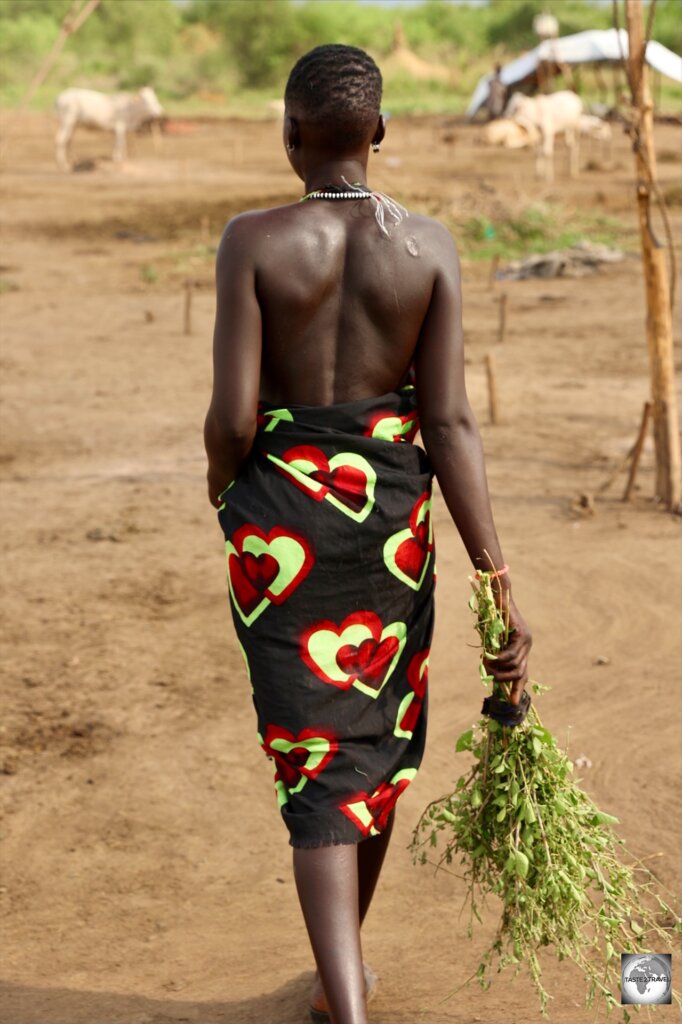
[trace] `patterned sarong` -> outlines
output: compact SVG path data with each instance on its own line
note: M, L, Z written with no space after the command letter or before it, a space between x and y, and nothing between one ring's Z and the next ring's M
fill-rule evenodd
M428 657L433 625L434 551L431 515L431 468L424 450L412 443L418 429L414 387L371 399L318 407L261 405L254 447L239 477L223 494L219 518L226 540L228 580L234 623L252 686L261 744L274 763L277 798L293 846L308 847L357 842L382 830L399 796L416 774L425 744Z

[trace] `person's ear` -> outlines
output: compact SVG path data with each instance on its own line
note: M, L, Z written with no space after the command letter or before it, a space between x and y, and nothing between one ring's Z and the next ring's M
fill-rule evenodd
M284 119L284 128L283 133L285 146L289 154L293 153L296 148L300 145L300 132L298 123L296 118L286 115Z
M378 151L378 147L385 137L386 125L385 119L382 113L379 118L372 140L372 146L375 152Z

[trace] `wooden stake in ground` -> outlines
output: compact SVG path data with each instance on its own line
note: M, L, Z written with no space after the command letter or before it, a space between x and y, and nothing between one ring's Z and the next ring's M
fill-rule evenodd
M492 425L498 424L498 409L496 379L495 362L493 354L489 353L485 355L485 361L488 390L489 420Z
M506 316L507 294L506 292L502 292L499 297L499 314L497 342L501 344L504 340L506 329Z
M187 278L184 283L184 295L183 318L183 334L188 335L192 334L191 323L191 317L192 299L194 287L194 282L191 278Z
M626 487L623 496L623 502L629 501L634 485L638 467L646 436L646 434L652 410L652 403L646 402L643 409L643 413L638 435L634 446L632 450L632 459Z
M492 257L490 268L488 283L489 290L493 290L495 285L500 259L499 254L497 254Z
M632 131L637 181L637 199L647 306L647 340L649 353L656 461L656 495L670 511L679 511L682 501L682 474L673 351L671 306L665 252L652 231L650 205L652 192L657 192L652 103L648 82L648 70L644 60L645 46L642 0L624 0L629 44L628 74L634 113Z

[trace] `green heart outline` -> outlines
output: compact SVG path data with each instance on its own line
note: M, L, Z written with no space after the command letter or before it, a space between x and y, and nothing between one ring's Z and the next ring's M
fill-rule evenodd
M244 624L248 627L261 615L272 602L271 598L266 594L263 599L253 610L249 615L245 615L235 595L229 569L229 559L233 553L239 561L244 553L251 553L257 557L261 554L267 553L274 557L280 568L277 576L267 590L278 596L289 587L305 566L307 555L305 547L297 538L289 535L277 536L270 541L265 540L256 533L252 533L245 536L240 553L229 539L225 543L228 570L227 580L232 602ZM294 570L288 558L279 558L271 552L271 548L276 544L283 541L296 546L300 554L300 563ZM288 569L289 571L284 581L280 580L283 572ZM252 540L255 544L249 544Z
M338 500L328 489L323 498L347 516L359 523L363 522L374 508L377 473L372 466L364 457L351 452L340 452L327 461L330 472L345 465L358 469L365 475L367 500L364 507L357 512ZM270 453L265 456L286 474L290 476L303 488L315 495L327 485L313 479L298 466L304 465L314 466L313 472L321 468L315 463L308 460L297 460L287 462Z
M353 623L340 634L328 629L318 629L309 636L307 643L307 651L310 659L330 681L330 685L340 686L351 675L342 671L335 662L339 649L347 644L357 647L366 639L376 640L369 626L363 623ZM373 688L356 678L350 685L376 700L393 673L404 648L407 636L407 627L405 623L397 621L385 626L378 641L379 646L386 638L393 637L398 641L398 647L389 665L379 688ZM325 655L325 660L320 661L317 652L313 653L311 646L316 637L320 639L320 634L327 634L334 637L335 641L333 655L334 673L327 671L330 645L326 638L318 641L318 649L321 641L322 649L319 653Z

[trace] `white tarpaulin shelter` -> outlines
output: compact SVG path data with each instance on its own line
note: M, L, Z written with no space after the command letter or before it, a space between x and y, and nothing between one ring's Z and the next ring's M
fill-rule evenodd
M626 30L613 28L606 30L591 30L555 39L546 39L535 48L502 67L500 75L501 82L507 86L514 86L533 74L541 63L566 64L576 64L620 61L628 56L628 38ZM682 85L682 58L652 39L646 48L646 61L651 67ZM466 113L466 117L473 117L488 99L489 84L493 77L492 73L481 78L477 85Z

